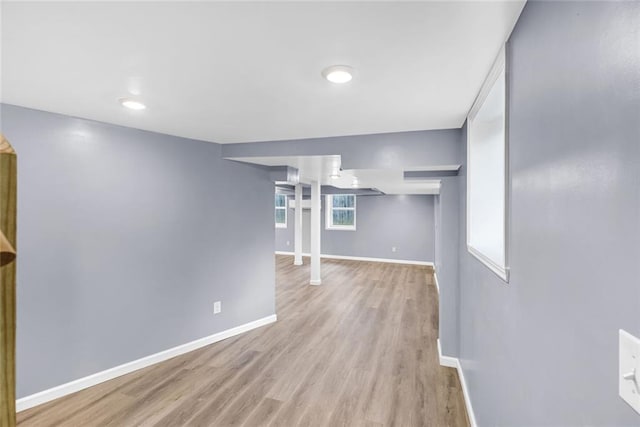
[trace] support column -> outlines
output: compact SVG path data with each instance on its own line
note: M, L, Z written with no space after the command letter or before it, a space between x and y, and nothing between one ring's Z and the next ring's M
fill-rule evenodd
M295 199L294 222L294 265L303 265L302 256L302 188L302 184L297 184L295 187Z
M311 272L310 285L321 285L321 267L320 260L321 242L320 238L321 226L321 198L320 183L317 181L311 181L311 222L310 227L311 259Z

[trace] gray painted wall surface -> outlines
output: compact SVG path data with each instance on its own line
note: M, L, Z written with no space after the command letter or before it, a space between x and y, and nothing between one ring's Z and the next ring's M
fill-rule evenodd
M459 331L459 288L458 284L459 274L458 256L459 250L458 238L459 234L459 177L446 177L441 180L441 189L438 202L440 210L438 217L438 226L440 235L435 239L440 243L438 257L435 261L436 271L439 287L439 337L443 354L450 355L458 355Z
M640 425L640 416L618 397L618 328L640 335L640 2L528 2L512 35L508 64L510 68L510 148L511 186L510 284L505 284L464 250L464 215L460 215L461 315L460 355L478 421L481 426L575 426L579 425L618 426ZM463 175L460 202L464 213L465 189Z
M356 231L325 230L325 199L323 198L321 241L321 251L324 254L434 262L434 196L409 195L387 195L385 196L357 196ZM276 250L283 251L294 251L294 209L288 209L288 227L285 229L275 228ZM307 221L303 220L303 252L308 252L309 222L307 217ZM394 254L391 249L394 245L397 250ZM304 215L310 210L303 210ZM285 245L288 240L290 245Z
M5 105L1 106L2 130L19 154L18 244L17 395L21 397L143 357L274 313L273 186L265 170L220 159L220 145L152 133ZM222 314L213 316L213 301L222 300Z

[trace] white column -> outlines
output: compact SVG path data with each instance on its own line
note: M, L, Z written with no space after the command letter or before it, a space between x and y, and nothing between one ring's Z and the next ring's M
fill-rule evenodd
M294 222L294 265L303 265L302 256L302 188L302 184L297 184L295 187L295 199Z
M311 210L310 227L311 259L311 272L310 285L321 285L321 270L320 259L321 243L320 239L321 225L321 198L320 183L317 181L311 181Z

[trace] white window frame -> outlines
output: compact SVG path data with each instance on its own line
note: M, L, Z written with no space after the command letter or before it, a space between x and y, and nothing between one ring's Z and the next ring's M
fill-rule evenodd
M288 207L288 198L286 194L280 194L276 193L274 196L274 206L275 204L275 197L278 196L283 196L285 199L285 206L281 207L275 206L274 217L275 227L278 228L287 228L288 220L288 211L287 213ZM275 212L277 212L277 210L284 210L285 215L285 219L284 223L281 223L275 222Z
M326 205L325 228L327 230L356 231L356 222L357 214L356 210L357 202L357 196L354 194L335 194L341 196L353 196L354 200L354 207L347 207L333 208L333 195L327 195L325 201ZM353 225L333 225L333 209L344 210L349 210L353 211L354 222Z
M466 177L467 183L466 206L466 240L468 252L481 262L506 283L509 283L509 207L510 203L509 168L509 140L508 136L509 122L509 112L508 71L506 67L506 58L505 48L503 47L495 61L467 117L467 170ZM504 145L504 248L504 265L493 260L478 249L471 245L471 199L472 185L470 172L472 165L471 159L472 123L498 79L504 71L505 79Z

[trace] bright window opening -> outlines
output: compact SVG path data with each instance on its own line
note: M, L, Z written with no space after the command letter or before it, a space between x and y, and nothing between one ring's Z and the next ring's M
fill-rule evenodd
M508 167L507 160L507 136L506 79L504 53L500 54L468 116L467 125L468 170L467 177L467 245L468 251L504 280L508 282L507 243L507 197L506 188Z
M325 228L329 230L356 230L356 195L326 195L326 213Z
M282 194L275 194L275 226L278 228L287 228L287 196Z

